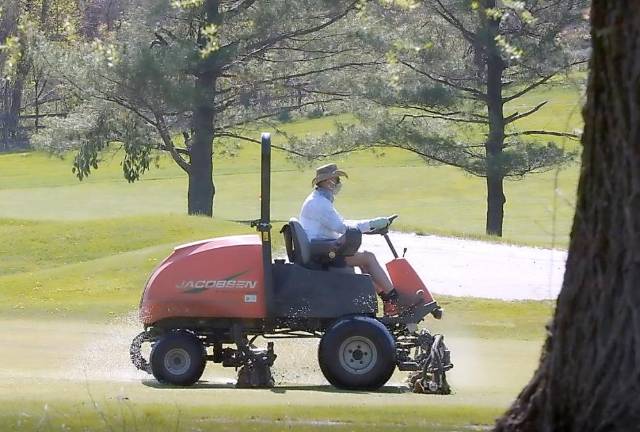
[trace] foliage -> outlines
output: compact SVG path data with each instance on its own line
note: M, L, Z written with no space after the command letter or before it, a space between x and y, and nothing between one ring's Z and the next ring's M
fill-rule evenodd
M324 111L320 108L318 107L311 110L307 113L307 118L312 119L320 118L324 116Z
M474 395L477 404L464 397L435 402L438 398L427 398L407 393L399 386L390 386L376 395L358 393L358 399L350 392L339 391L324 385L288 385L272 390L257 389L250 391L232 388L232 384L218 383L205 383L188 391L176 393L175 389L149 383L129 382L119 383L117 391L103 383L81 383L70 380L65 386L61 381L45 378L47 393L36 400L32 393L36 385L27 379L14 394L18 394L21 400L4 400L0 412L0 428L4 431L38 431L43 423L52 430L108 432L134 430L141 432L152 432L160 430L213 430L223 432L279 432L283 430L296 430L308 432L366 432L372 429L382 432L412 432L426 430L433 432L458 432L462 430L485 430L500 411L500 402ZM246 400L261 401L248 404Z
M57 104L62 97L54 91L55 79L49 76L46 69L34 63L33 52L35 40L39 38L58 41L62 43L74 40L82 35L84 19L84 12L98 0L79 2L75 0L20 0L14 1L0 0L0 74L0 92L4 95L0 100L0 150L9 150L13 148L24 148L28 146L30 135L41 127L41 120L46 117L63 115L63 108ZM115 0L113 4L119 3Z
M284 123L292 121L292 118L291 111L287 110L283 110L282 112L277 115L277 117L276 117L278 121Z
M180 2L140 0L134 3L123 17L117 32L106 32L94 42L78 41L70 46L43 41L39 51L41 61L55 70L62 83L62 90L75 103L68 118L48 121L48 129L37 139L40 147L63 153L71 147L78 150L74 165L78 178L85 178L98 163L97 155L111 145L121 146L126 155L123 163L124 177L131 181L138 179L149 167L155 151L168 152L179 166L191 176L195 160L206 156L193 154L195 149L222 138L235 137L255 141L253 133L244 132L272 119L320 103L338 102L341 97L325 92L321 78L316 82L309 79L327 72L327 68L342 69L360 67L359 63L340 59L341 50L319 52L313 51L319 40L332 41L338 38L331 25L344 17L354 6L355 2L276 1L268 4L252 1L236 2L218 1ZM83 113L90 113L87 121L82 119Z
M552 83L556 77L585 61L584 41L575 35L586 35L583 15L587 0L513 2L442 0L422 0L398 5L394 2L370 2L360 13L361 24L357 39L351 42L363 52L385 54L385 64L364 76L346 77L355 97L351 106L359 120L359 125L338 128L338 134L313 141L311 154L337 153L371 147L389 146L404 148L420 155L427 161L447 164L488 179L487 233L501 235L504 199L502 182L505 177L519 178L529 173L542 172L572 160L576 154L557 144L558 139L577 139L575 130L527 129L522 121L543 109L548 101L540 101L536 106L522 106L520 101L532 90ZM294 149L301 152L309 143L292 139Z
M310 154L321 154L329 149L347 152L355 151L365 148L397 148L410 151L418 155L428 164L444 164L459 168L470 174L483 177L487 174L487 165L484 153L484 146L480 143L468 143L447 126L446 121L439 119L415 119L408 121L402 119L406 114L399 116L389 110L379 109L372 109L366 112L358 112L358 122L354 124L339 123L335 131L312 137L301 137L291 136L289 141L297 149L303 149ZM520 178L530 173L541 173L572 161L577 153L574 149L567 149L552 141L542 144L538 142L521 140L514 136L504 143L504 151L496 157L495 165L502 167L506 176Z
M511 108L516 100L539 86L543 85L581 59L575 57L576 44L568 45L563 33L572 30L580 34L582 12L586 4L574 1L548 6L537 2L504 2L502 7L484 8L484 12L477 12L481 2L441 1L413 1L407 10L386 5L370 5L362 16L363 23L359 36L371 49L386 53L387 65L364 78L351 79L351 83L360 97L353 105L359 119L359 126L342 126L335 137L315 141L316 151L331 149L352 150L369 146L393 146L405 148L430 160L459 167L474 175L485 176L489 166L484 149L490 123L487 111L487 77L485 52L488 48L482 42L482 13L500 20L500 32L496 37L505 69L503 102L510 112L504 115L506 126L504 152L494 164L507 176L519 177L531 172L540 172L571 160L576 154L564 151L556 142L542 142L528 138L538 134L573 138L572 131L530 131L518 127L519 122L541 109L547 102L542 101L530 109ZM294 149L307 145L294 140Z

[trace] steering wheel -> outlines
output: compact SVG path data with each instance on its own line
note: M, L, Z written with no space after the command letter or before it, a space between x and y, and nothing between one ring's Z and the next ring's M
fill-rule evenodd
M394 214L387 218L388 220L388 224L385 228L376 230L366 233L367 234L376 235L374 234L384 235L388 233L389 228L393 222L398 216L398 214Z

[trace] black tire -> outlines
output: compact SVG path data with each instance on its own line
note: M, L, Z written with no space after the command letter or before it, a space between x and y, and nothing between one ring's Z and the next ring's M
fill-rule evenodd
M152 373L157 380L162 383L166 383L178 386L190 386L197 382L203 374L206 364L206 351L200 340L194 335L185 331L171 332L160 338L151 351L150 360Z
M340 319L326 331L319 344L318 357L320 367L326 379L337 388L356 390L373 390L382 387L389 379L393 373L396 365L395 342L387 328L378 321L372 318L359 316Z

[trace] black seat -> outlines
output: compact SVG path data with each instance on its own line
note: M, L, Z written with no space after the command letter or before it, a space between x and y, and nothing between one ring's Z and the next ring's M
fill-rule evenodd
M291 218L289 221L288 226L283 227L283 231L285 238L285 245L286 243L288 257L290 262L299 264L305 266L311 264L311 258L310 243L306 234L306 233L297 219Z
M336 260L337 257L344 256L351 256L357 251L361 243L361 233L356 229L348 229L346 233L338 239L334 240L317 240L309 241L306 233L299 221L295 218L291 218L281 231L283 233L288 257L290 262L298 264L311 269L318 269L331 267L335 267L341 260Z

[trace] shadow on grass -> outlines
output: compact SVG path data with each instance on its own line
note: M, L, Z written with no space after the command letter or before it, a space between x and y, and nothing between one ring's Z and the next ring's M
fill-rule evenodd
M308 391L326 393L355 394L378 394L382 393L391 394L399 394L411 392L407 386L396 386L392 385L386 386L374 391L367 391L339 389L329 385L285 385L272 388L243 388L243 390L267 390L273 393L282 394L293 391ZM168 384L164 384L152 379L142 380L142 384L151 388L162 389L185 390L220 389L236 389L235 383L217 383L205 381L201 381L191 386L185 387L181 387Z
M159 389L187 390L210 389L231 389L235 388L235 383L222 383L216 382L200 381L191 386L177 386L169 384L161 383L155 380L151 379L142 379L142 384L148 387Z
M284 394L289 391L312 391L328 393L355 394L378 394L382 393L393 394L400 394L410 392L409 388L405 386L394 386L392 385L383 387L374 391L338 389L338 388L328 385L290 385L286 386L277 386L270 389L271 392L276 393Z
M230 219L231 222L233 222L251 226L251 224L255 222L255 219L246 220L242 220ZM273 219L269 222L278 224L280 223L285 224L283 223L288 223L288 220Z

